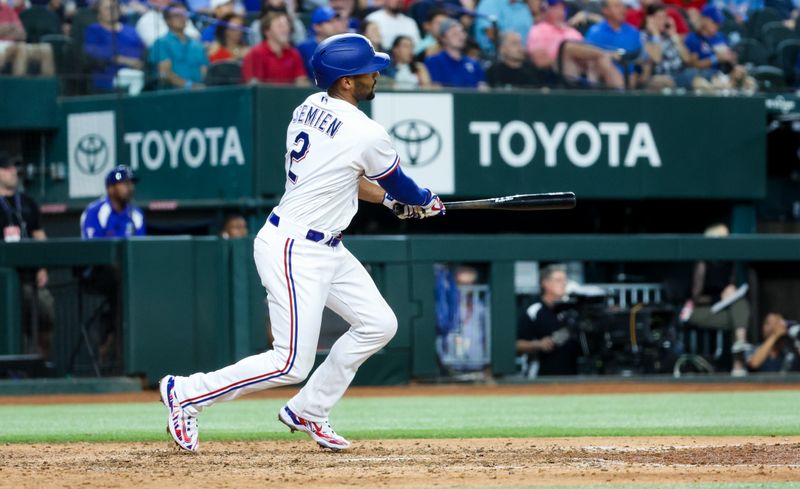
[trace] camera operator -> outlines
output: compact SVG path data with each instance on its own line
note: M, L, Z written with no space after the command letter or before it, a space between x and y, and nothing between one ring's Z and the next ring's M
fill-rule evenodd
M565 265L553 264L542 269L540 278L541 298L529 306L519 318L516 346L517 354L527 355L531 366L527 376L532 378L538 375L573 375L577 373L578 344L571 338L565 323L559 318L554 309L555 305L566 297L567 278Z
M800 341L800 325L796 322L789 323L779 314L772 313L767 315L762 325L762 330L764 341L750 353L746 356L746 364L751 371L764 372L775 372L796 371L800 370L800 352L797 345Z

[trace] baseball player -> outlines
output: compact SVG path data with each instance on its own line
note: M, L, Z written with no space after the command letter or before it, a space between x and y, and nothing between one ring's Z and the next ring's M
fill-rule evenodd
M83 239L114 238L120 238L145 235L145 222L144 215L141 209L131 203L135 188L135 184L138 180L131 169L124 165L119 165L108 173L105 180L106 186L106 196L100 198L89 204L82 214L80 222Z
M160 380L161 398L168 410L168 431L180 448L193 452L198 448L197 416L203 409L219 401L230 400L253 391L302 382L309 375L314 362L324 306L329 308L351 323L351 329L336 341L327 357L304 386L279 412L277 417L293 431L303 431L322 447L337 450L349 448L350 442L335 432L328 422L329 413L350 384L360 364L392 340L398 321L362 264L342 245L342 234L357 211L358 200L387 205L401 218L425 218L445 213L440 197L421 187L403 173L398 156L385 129L357 109L358 102L373 99L378 72L389 64L389 56L375 51L370 41L358 34L340 34L322 41L311 58L316 84L322 91L309 96L293 113L287 131L285 168L287 176L284 195L254 241L254 260L267 294L274 341L272 350L246 358L233 365L208 373L196 373L187 377L168 375Z

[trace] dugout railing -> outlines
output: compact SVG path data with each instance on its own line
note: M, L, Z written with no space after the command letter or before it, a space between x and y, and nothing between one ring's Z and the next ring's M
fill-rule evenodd
M178 237L91 241L56 239L45 242L5 244L0 248L0 354L21 354L19 270L41 267L62 268L96 265L117 265L121 270L123 374L143 374L152 384L163 372L188 373L193 371L215 369L268 347L264 294L252 262L252 240L227 241L215 238ZM486 270L491 316L491 369L494 374L512 374L516 371L514 351L516 311L514 281L514 262L575 260L605 263L683 263L706 259L728 260L752 264L771 264L791 275L792 267L800 262L800 235L744 235L721 239L684 235L619 236L615 235L483 236L470 235L426 236L361 236L345 238L348 248L365 264L398 317L399 327L395 340L360 369L358 382L376 384L403 383L412 378L436 377L440 372L436 353L434 264L444 263L478 263Z

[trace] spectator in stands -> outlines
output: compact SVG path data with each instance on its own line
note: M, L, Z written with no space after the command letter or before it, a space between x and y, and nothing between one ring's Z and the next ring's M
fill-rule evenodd
M210 46L208 51L209 55L209 61L212 63L220 61L233 60L239 61L243 59L249 49L246 43L243 29L244 23L244 18L240 15L235 13L231 13L221 19L222 21L216 28L215 40Z
M768 314L762 325L763 342L754 349L750 350L745 356L748 369L752 371L763 372L775 372L800 371L800 342L798 338L800 327L799 323L795 321L788 322L781 314ZM791 326L793 335L788 332Z
M518 32L521 38L525 37L533 24L533 17L526 0L483 0L478 3L476 11L478 15L475 22L475 39L483 52L489 57L493 57L495 52L495 44L498 40L492 21L495 20L498 32L512 31Z
M541 70L552 70L571 82L585 78L591 82L602 81L607 88L624 89L624 79L613 63L613 54L600 48L584 43L582 35L566 23L566 7L562 0L548 0L546 9L540 16L541 21L533 26L527 35L527 51L534 65Z
M62 20L55 12L48 8L48 0L32 0L30 7L19 14L20 19L26 33L26 42L30 44L35 44L40 43L42 37L48 35L63 34L62 24Z
M329 0L329 6L338 13L339 17L343 24L346 32L357 32L361 24L360 20L356 15L356 4L355 0Z
M314 11L311 18L312 28L315 36L309 37L297 46L297 48L303 59L306 72L310 80L313 82L313 71L311 63L311 59L319 43L331 36L346 32L346 26L336 11L329 7L317 7Z
M15 160L7 152L0 152L0 229L2 229L3 242L10 243L32 239L38 241L46 240L46 234L42 227L39 207L35 200L19 188L19 178ZM25 337L31 342L33 337L32 311L35 306L38 323L38 345L31 345L30 351L36 349L46 358L50 353L55 322L55 313L53 296L46 287L49 281L47 270L42 268L33 273L21 272L20 279L23 294L22 317Z
M365 21L360 24L359 33L365 36L372 43L376 50L380 51L382 49L381 46L382 39L380 30L378 25L373 22Z
M723 20L723 14L713 6L708 6L703 9L701 22L697 32L690 33L686 38L686 46L692 54L693 64L696 68L708 70L719 71L723 69L728 70L736 63L736 53L729 46L726 38L718 29Z
M673 6L664 5L660 0L640 0L638 8L629 6L626 12L626 22L636 28L643 29L647 12L649 6L654 5L663 5L667 16L674 22L676 33L683 37L691 31L686 20L679 10L679 9Z
M119 6L116 0L99 0L98 5L98 22L87 27L84 38L84 52L92 61L92 85L95 90L102 91L109 91L116 87L130 87L131 94L138 94L144 86L144 63L145 47L134 28L119 22Z
M643 22L641 32L642 40L647 56L642 81L649 89L657 89L678 87L686 89L698 88L699 89L709 87L708 82L698 74L697 70L688 67L692 60L690 54L678 32L672 17L668 16L666 8L661 4L655 3L647 6L645 18Z
M741 88L747 90L754 90L756 86L755 80L748 76L745 69L737 64L737 54L730 46L725 35L719 31L719 27L724 19L723 15L714 5L707 5L701 12L700 26L697 32L690 33L685 40L685 44L691 55L691 66L695 67L704 78L710 81L713 87L719 89Z
M309 82L301 55L290 43L290 22L287 14L280 12L272 12L262 19L261 24L265 41L252 48L243 60L242 75L244 82L253 81L308 86Z
M207 20L208 24L201 32L201 41L205 44L209 44L215 41L217 29L224 17L230 14L234 13L234 0L210 0L210 5L212 14L210 18Z
M420 36L419 29L415 21L403 13L404 8L404 4L403 0L384 0L383 8L368 15L364 20L377 24L381 34L381 48L385 51L389 51L396 37L402 35L409 37L415 45L420 42Z
M393 80L393 88L410 90L421 88L428 88L432 87L431 79L427 69L423 63L414 60L413 55L413 41L407 36L396 37L391 50L391 63L382 74Z
M244 217L239 214L231 214L226 217L219 235L224 239L238 239L247 237L249 233L247 223Z
M294 2L287 2L287 0L262 0L262 5L259 18L253 21L250 26L250 31L249 42L252 47L264 41L261 25L261 20L268 14L274 12L279 12L286 13L289 17L291 25L291 40L293 45L298 45L307 38L307 28L295 13L295 9Z
M164 17L170 31L155 42L149 53L149 61L158 68L159 78L170 88L198 89L202 87L209 62L205 50L199 41L186 36L187 13L186 9L181 3L173 2L164 11Z
M441 49L438 39L438 35L441 23L450 17L442 10L431 9L427 18L422 24L424 36L418 44L415 44L415 50L414 54L421 60L438 53Z
M592 26L586 34L586 41L602 49L616 52L626 59L634 59L640 54L642 49L640 32L637 28L625 23L626 13L626 8L623 0L603 0L603 10L604 20ZM635 68L631 62L627 66L617 63L618 70L624 72L632 73Z
M142 40L147 48L151 49L157 40L165 35L170 31L166 21L166 14L165 10L170 6L172 0L149 0L149 4L153 7L141 16L136 24L136 30ZM199 40L201 35L189 18L185 18L185 26L183 32L184 37L191 39Z
M547 83L547 73L536 69L529 61L519 33L515 31L505 31L500 34L499 60L488 69L486 74L489 85L494 88L527 87L544 87Z
M684 307L684 317L690 324L704 328L734 332L733 354L745 351L747 347L747 330L750 318L750 306L745 296L740 297L718 312L712 312L712 305L735 298L737 291L734 262L709 261L698 261L694 267L691 291L691 298ZM716 224L706 228L705 237L722 238L730 235L728 227L723 224ZM732 374L737 376L747 374L741 361L735 361Z
M11 65L11 74L15 76L23 76L27 74L30 61L39 63L39 73L43 76L54 76L54 62L52 48L47 44L26 44L26 32L15 9L6 3L0 2L0 73L7 65Z
M441 23L439 32L442 49L440 53L426 59L425 64L435 85L441 86L484 89L488 87L485 80L485 73L478 61L463 54L467 36L463 26L459 21L448 19Z
M122 238L145 235L145 221L143 211L131 203L135 192L135 184L138 180L131 169L124 165L119 165L107 174L105 181L106 187L106 195L90 203L81 215L81 231L83 239L114 238Z
M570 334L565 325L558 316L555 309L556 304L564 300L566 293L567 279L566 266L554 263L542 269L540 275L541 296L522 313L518 322L516 349L518 354L527 356L529 369L526 373L530 379L539 375L573 375L577 373L578 346L574 340L570 339Z

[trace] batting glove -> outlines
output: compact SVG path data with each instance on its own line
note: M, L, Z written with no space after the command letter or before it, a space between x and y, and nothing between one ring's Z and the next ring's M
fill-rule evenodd
M446 212L445 207L439 196L428 190L429 197L425 204L416 207L422 218L432 217L439 215L445 215Z
M399 219L421 219L422 217L419 206L413 206L401 203L395 199L387 192L384 197L383 205L390 209Z

